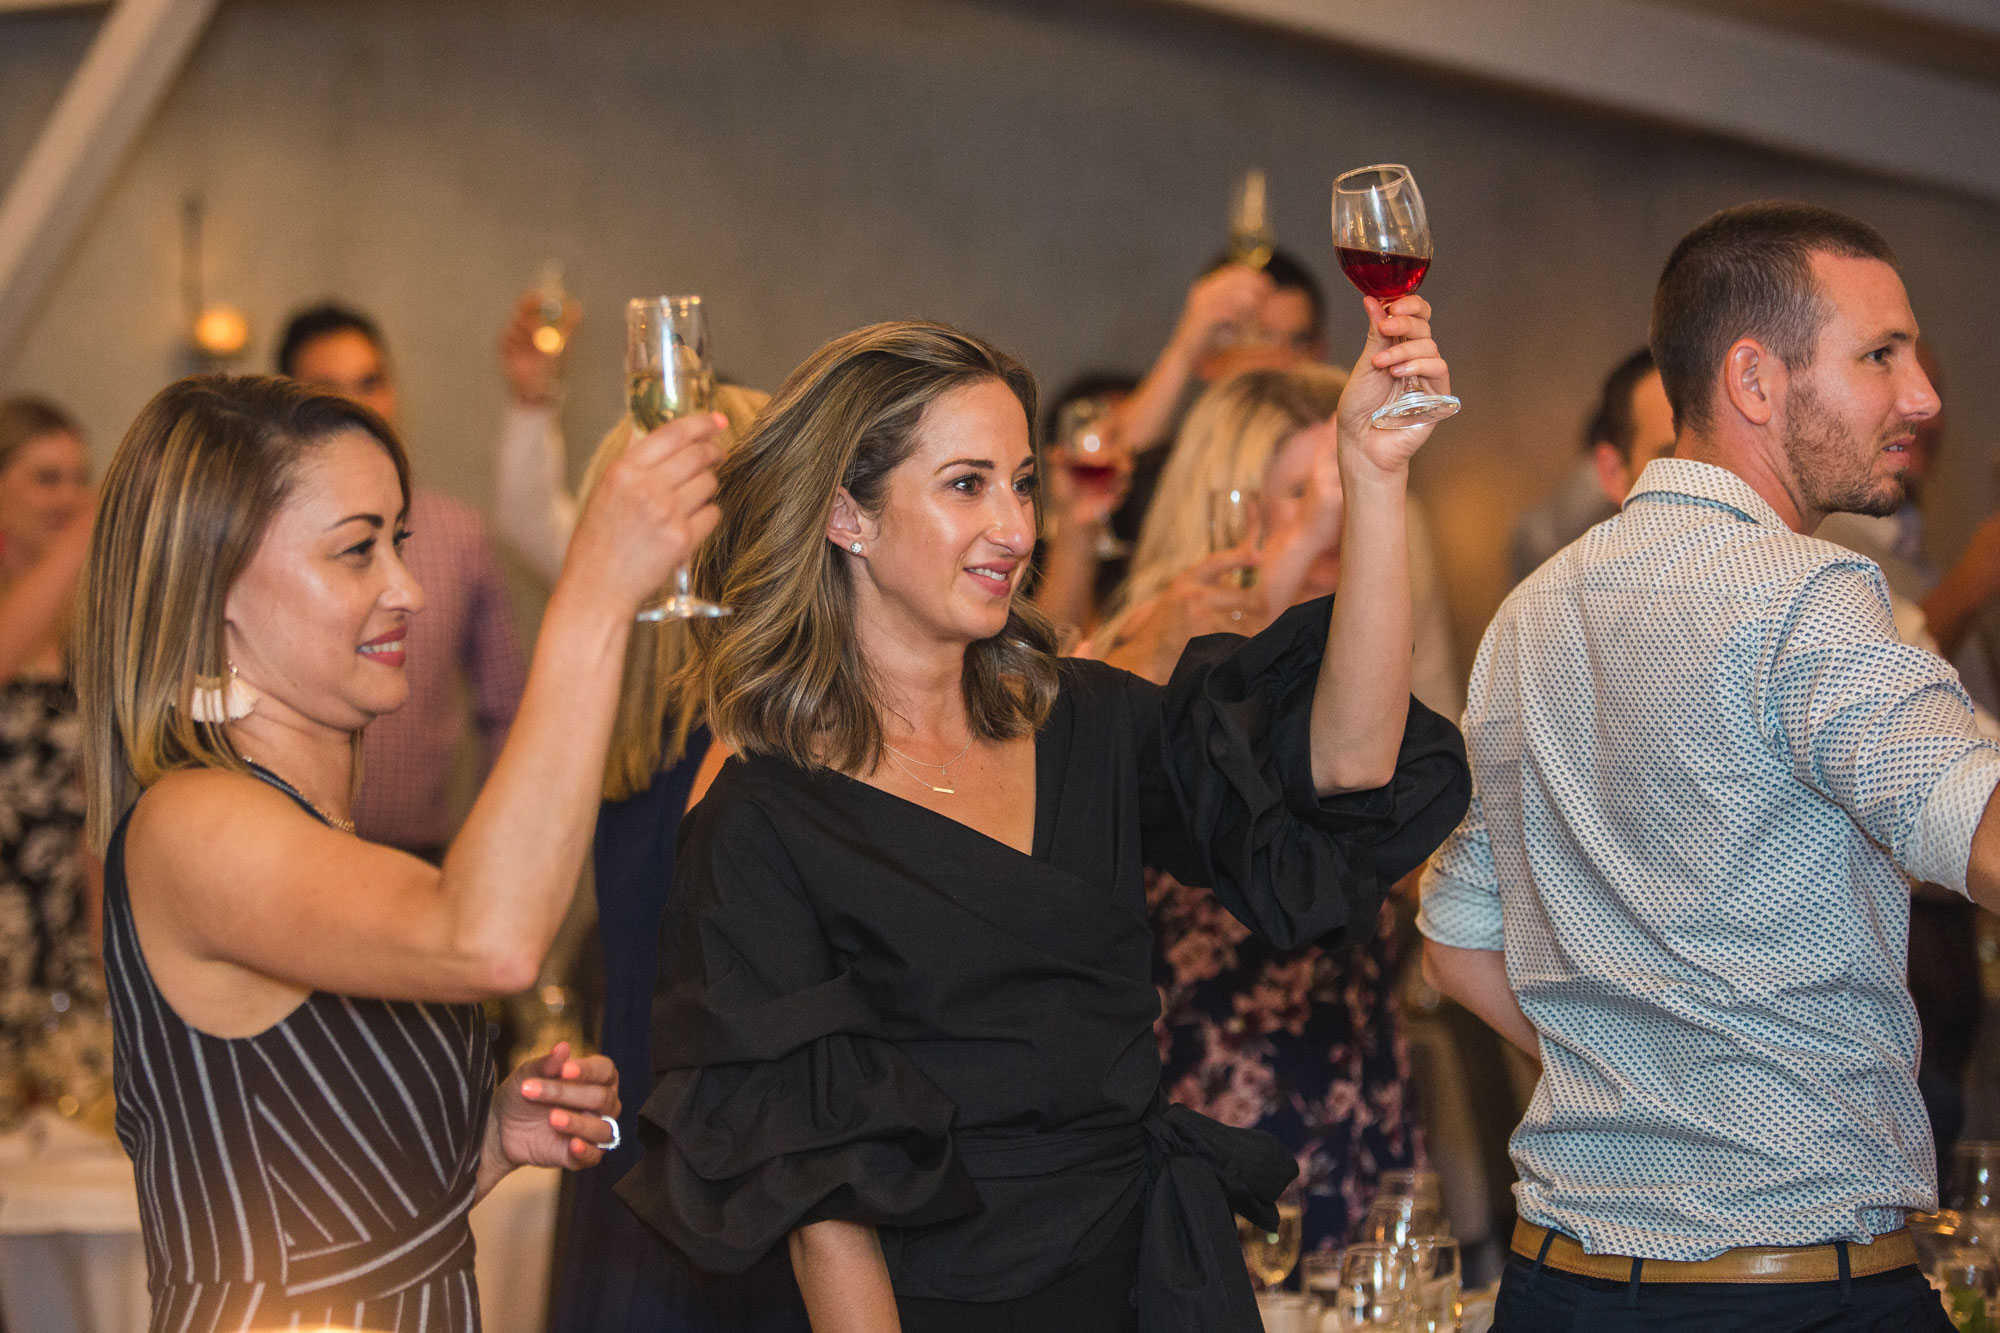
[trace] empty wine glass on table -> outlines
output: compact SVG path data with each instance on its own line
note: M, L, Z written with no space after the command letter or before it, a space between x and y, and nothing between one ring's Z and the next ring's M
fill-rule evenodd
M1108 429L1112 404L1103 398L1079 398L1063 405L1057 418L1058 461L1076 487L1107 501L1118 491L1130 469L1130 461L1113 443ZM1129 554L1129 545L1116 537L1104 520L1097 523L1092 552L1099 561L1117 559Z
M1209 532L1211 553L1218 553L1244 548L1255 549L1262 545L1263 507L1260 491L1243 488L1222 488L1211 491L1209 499ZM1255 569L1242 569L1233 572L1232 580L1238 586L1246 589L1255 583Z
M1337 1284L1333 1290L1329 1333L1402 1333L1407 1327L1409 1312L1406 1296L1408 1265L1404 1256L1393 1246L1367 1243L1351 1245L1342 1255Z
M639 430L647 433L676 418L711 411L714 386L704 309L699 295L633 299L628 305L626 363L628 406ZM637 613L640 621L709 618L730 614L732 608L694 596L686 563L677 568L672 593L657 604Z
M1407 167L1397 164L1367 166L1342 174L1334 183L1332 209L1333 238L1339 263L1346 276L1363 293L1385 303L1418 290L1432 261L1432 238L1421 196ZM1411 376L1399 382L1397 395L1371 415L1375 425L1384 428L1407 428L1438 421L1457 413L1462 405L1457 397L1433 392L1421 378Z
M1458 1242L1447 1236L1427 1236L1412 1240L1404 1249L1407 1264L1406 1301L1409 1308L1408 1333L1457 1333L1460 1325L1461 1269Z

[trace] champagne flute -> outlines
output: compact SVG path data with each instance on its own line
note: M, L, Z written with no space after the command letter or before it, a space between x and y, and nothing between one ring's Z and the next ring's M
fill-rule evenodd
M559 356L566 345L567 335L563 326L567 295L563 283L563 266L560 260L551 258L543 261L538 271L535 290L538 303L537 324L531 335L532 345L542 354L552 357Z
M635 298L628 303L626 358L628 405L638 430L647 433L674 419L712 409L713 375L709 357L705 314L700 296ZM731 614L731 608L697 597L691 593L689 567L684 563L676 570L672 593L657 604L638 612L639 621L710 618Z
M1228 232L1228 251L1231 262L1260 270L1270 262L1274 247L1273 235L1267 220L1265 172L1260 168L1251 168L1238 178L1232 190Z
M1385 303L1418 290L1432 261L1433 245L1422 199L1409 168L1396 163L1364 167L1342 174L1334 183L1332 210L1333 238L1340 267L1361 292ZM1457 397L1431 391L1422 379L1410 375L1399 382L1397 395L1373 413L1371 420L1378 428L1407 428L1438 421L1457 413L1462 405Z
M1060 446L1059 461L1076 487L1102 495L1115 491L1130 464L1113 446L1105 430L1112 404L1102 398L1080 398L1064 404L1057 415L1056 431ZM1098 523L1092 552L1099 561L1121 558L1129 553L1129 546L1114 535L1106 523Z
M1255 490L1239 488L1222 488L1209 492L1209 527L1211 552L1218 553L1246 546L1254 549L1261 544L1263 510L1260 493ZM1253 585L1256 571L1252 568L1233 571L1233 580L1237 587L1247 588Z

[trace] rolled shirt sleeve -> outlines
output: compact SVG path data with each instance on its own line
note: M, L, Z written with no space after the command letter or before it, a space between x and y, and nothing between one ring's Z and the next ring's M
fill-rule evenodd
M1426 938L1450 947L1501 952L1505 944L1501 901L1490 841L1476 787L1468 814L1440 848L1420 880L1421 904L1417 920L1418 929Z
M1774 630L1763 710L1766 732L1786 753L1797 778L1840 806L1912 876L1964 893L1972 838L2000 777L2000 746L1979 735L1971 703L1951 666L1936 655L1898 642L1885 586L1873 565L1857 562L1827 566L1805 581Z

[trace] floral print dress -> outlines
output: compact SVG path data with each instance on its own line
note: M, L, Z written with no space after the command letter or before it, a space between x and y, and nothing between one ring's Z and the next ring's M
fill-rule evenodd
M81 732L73 690L65 680L20 678L0 684L0 1125L13 1118L39 1093L60 1101L82 1070L101 1076L104 991L101 969L89 935L81 838L85 810L78 766Z
M1342 1247L1372 1198L1382 1171L1422 1166L1423 1146L1411 1092L1406 1034L1395 995L1394 905L1384 902L1375 938L1355 949L1323 949L1316 944L1283 951L1257 936L1224 910L1207 889L1190 888L1162 873L1148 872L1148 904L1155 940L1155 976L1164 1009L1157 1025L1166 1097L1230 1125L1263 1129L1296 1153L1306 1194L1304 1245L1307 1250Z

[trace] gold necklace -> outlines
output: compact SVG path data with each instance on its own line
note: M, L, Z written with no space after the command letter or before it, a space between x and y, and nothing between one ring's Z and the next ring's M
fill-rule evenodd
M353 820L336 816L325 810L301 791L267 766L246 755L242 758L248 764L262 771L282 790L298 799L306 805L327 824L337 830L350 835L356 834L356 825Z
M919 760L897 749L884 739L882 745L890 754L892 763L913 781L935 793L948 795L957 794L948 770L950 765L958 763L969 751L973 740L969 737L965 747L953 759L942 764L934 764ZM912 772L902 763L903 758L919 766L938 770L947 786L936 786Z

